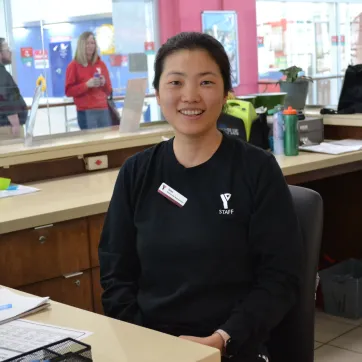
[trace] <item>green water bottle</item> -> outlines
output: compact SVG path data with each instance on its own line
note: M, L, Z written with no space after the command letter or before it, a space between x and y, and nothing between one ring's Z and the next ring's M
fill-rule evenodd
M297 156L299 153L299 141L297 125L298 120L297 111L291 107L289 107L283 112L284 118L284 154L287 156Z

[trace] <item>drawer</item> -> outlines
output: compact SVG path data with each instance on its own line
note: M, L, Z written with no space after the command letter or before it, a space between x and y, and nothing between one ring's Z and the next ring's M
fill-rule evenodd
M49 296L52 300L85 310L93 311L92 281L91 272L90 270L86 271L49 280L42 282L29 285L18 288L20 290L37 296L44 297Z
M74 272L85 270L90 268L90 256L88 238L87 219L78 219L52 225L11 233L0 236L0 284L10 287L16 287L50 279Z
M93 290L93 294L94 312L100 314L104 314L102 302L101 298L103 291L100 284L100 269L101 268L97 267L96 268L92 268L92 278Z
M91 267L95 267L99 266L98 249L101 234L103 227L106 214L98 214L100 215L95 215L88 218L89 227L90 247L91 263Z

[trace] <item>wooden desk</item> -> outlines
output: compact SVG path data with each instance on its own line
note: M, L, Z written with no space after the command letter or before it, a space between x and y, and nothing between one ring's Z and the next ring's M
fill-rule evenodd
M98 255L98 242L118 171L114 169L105 171L40 182L31 185L41 189L38 193L12 198L0 199L0 284L19 289L29 293L43 296L48 295L54 300L98 313L102 313ZM323 197L325 208L325 220L322 253L341 260L350 257L362 258L362 250L360 242L360 216L362 212L362 194L360 190L362 183L362 151L337 156L308 153L303 153L296 157L277 156L277 159L288 183L302 185L318 191Z
M112 319L62 304L53 302L51 308L26 318L28 320L70 328L89 331L94 333L89 337L81 341L92 346L92 357L94 362L212 362L220 362L220 352L216 349L212 348L147 329Z

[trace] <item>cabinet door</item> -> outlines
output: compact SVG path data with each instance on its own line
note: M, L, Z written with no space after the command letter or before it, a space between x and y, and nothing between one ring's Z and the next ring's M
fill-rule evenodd
M94 312L100 314L104 314L101 298L103 291L100 284L100 269L101 268L97 267L92 269L92 274L93 292Z
M89 228L90 245L91 267L99 267L98 248L101 234L103 227L105 216L107 214L98 214L100 215L95 215L88 218Z
M45 297L49 296L52 300L85 310L93 311L92 281L90 270L78 273L76 273L45 281L18 288L20 290L41 297Z
M90 268L90 254L88 240L88 227L86 219L78 219L47 226L1 235L0 240L0 284L6 286L15 288L20 286L55 278L67 274L88 269Z

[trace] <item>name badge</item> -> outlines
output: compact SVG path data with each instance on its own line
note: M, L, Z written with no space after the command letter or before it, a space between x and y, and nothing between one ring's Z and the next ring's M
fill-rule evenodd
M187 198L186 198L175 190L166 184L162 183L158 190L158 194L159 193L166 198L179 207L183 207L186 203L187 202Z

